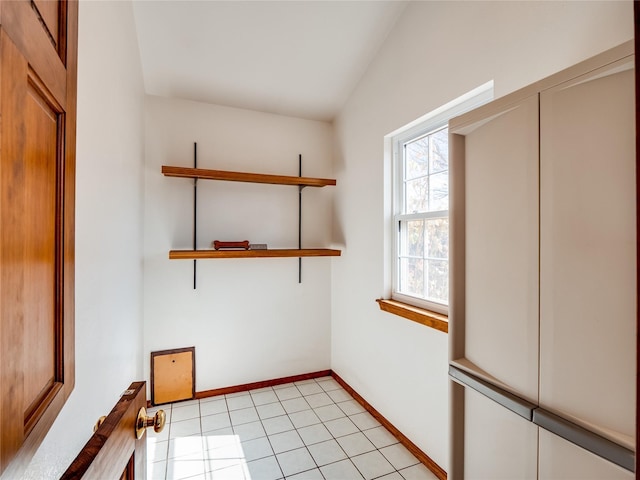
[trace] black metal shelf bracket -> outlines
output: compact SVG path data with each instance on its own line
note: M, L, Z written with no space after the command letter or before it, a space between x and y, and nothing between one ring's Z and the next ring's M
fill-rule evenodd
M303 184L298 187L298 249L302 249L302 191L304 188ZM302 259L300 256L298 259L299 273L298 283L302 283ZM299 154L299 177L302 177L302 156L303 155Z
M198 178L194 176L193 183L193 251L197 251L197 192ZM298 185L298 249L302 249L302 191L305 187L305 185ZM197 289L197 260L193 259L193 289ZM298 257L298 283L302 283L302 257ZM197 168L197 142L194 142L193 155L193 164L194 168ZM299 177L302 177L302 154L299 154Z
M193 194L193 250L196 251L197 249L197 186L198 178L195 176L193 185L194 189ZM193 261L193 289L196 290L196 264L197 260L195 258ZM197 144L198 143L194 142L194 168L197 168Z

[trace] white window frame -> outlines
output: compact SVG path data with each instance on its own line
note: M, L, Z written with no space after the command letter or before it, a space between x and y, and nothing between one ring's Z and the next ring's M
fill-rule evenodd
M493 80L479 87L437 109L395 132L390 136L391 156L393 164L392 183L392 243L391 261L392 260L391 298L397 301L442 314L448 315L448 305L431 301L399 292L400 228L400 222L413 219L434 218L443 218L449 216L449 209L440 211L419 213L402 213L404 186L404 145L419 138L447 127L450 119L488 102L493 100Z

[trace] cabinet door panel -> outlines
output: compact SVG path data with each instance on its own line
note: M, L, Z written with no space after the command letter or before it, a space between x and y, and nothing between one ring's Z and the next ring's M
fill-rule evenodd
M471 480L521 480L537 478L537 457L538 427L482 395L469 388L465 388L464 427L464 478Z
M465 136L465 223L466 239L465 286L466 304L465 358L530 401L537 401L538 377L538 96L534 95L525 99L481 123Z
M634 474L575 445L541 428L539 434L539 480L630 480L634 479Z
M540 404L550 410L596 429L599 433L632 447L635 432L636 265L634 85L633 69L621 62L541 93L541 239Z

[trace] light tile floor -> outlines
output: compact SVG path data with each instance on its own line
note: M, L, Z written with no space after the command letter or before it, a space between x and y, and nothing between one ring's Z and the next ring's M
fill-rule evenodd
M162 407L167 415L166 427L159 435L148 429L148 479L177 480L185 479L202 480L276 480L280 479L369 480L375 479L396 480L432 480L437 478L367 412L331 376L294 383L151 408L151 414Z

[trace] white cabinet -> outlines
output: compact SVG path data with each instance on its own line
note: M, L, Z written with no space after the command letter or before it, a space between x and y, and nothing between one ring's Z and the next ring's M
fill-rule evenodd
M634 479L634 474L575 445L541 428L539 428L539 467L538 480L630 480Z
M465 478L471 480L535 480L537 472L537 454L538 430L537 426L473 390L466 388L465 392L464 413L466 435L464 448L465 452L464 466Z
M535 410L558 416L597 435L607 446L601 451L580 439L580 433L571 440L606 456L621 446L623 462L630 469L635 448L636 307L635 112L633 46L630 42L450 121L451 232L450 364L454 367L532 404L530 418L514 417L529 428L520 428L506 420L515 414L472 391L473 385L452 387L452 415L451 478L554 478L555 472L563 472L550 446L555 440L530 444L533 430L546 440L555 424L536 423ZM513 459L528 467L524 472L514 471ZM530 454L536 457L534 472L528 471ZM562 439L566 443L584 454L595 455ZM526 444L531 451L518 450Z
M464 389L465 400L464 419L466 437L465 441L464 478L469 480L631 480L635 477L633 473L586 450L526 420L472 389Z
M540 95L541 154L540 159L541 182L540 299L540 405L586 425L591 429L633 447L635 431L636 255L635 184L634 73L632 61L622 60L544 91Z
M465 169L466 272L465 279L466 305L465 358L529 400L536 401L538 397L538 145L538 96L533 95L513 104L499 107L490 113L489 117L467 127Z

